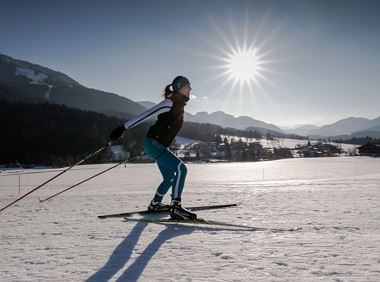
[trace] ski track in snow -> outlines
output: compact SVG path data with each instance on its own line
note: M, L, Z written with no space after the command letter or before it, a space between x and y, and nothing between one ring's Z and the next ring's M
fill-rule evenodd
M149 202L160 179L159 171L154 164L131 164L113 170L42 204L37 202L37 197L47 197L113 164L82 166L63 175L0 214L0 281L380 281L380 158L346 158L294 159L268 162L211 164L188 164L189 171L183 199L185 205L195 205L243 202L243 206L228 209L198 212L200 216L210 219L270 228L302 227L301 231L276 233L246 231L235 228L225 228L202 226L167 225L125 222L121 219L98 220L97 216L103 214L144 209ZM0 207L4 206L18 196L18 176L4 176L0 173ZM50 170L44 173L21 175L21 192L25 193L57 173Z

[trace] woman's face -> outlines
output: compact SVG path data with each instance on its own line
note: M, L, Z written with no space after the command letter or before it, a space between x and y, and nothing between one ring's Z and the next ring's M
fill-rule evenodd
M189 97L190 96L190 92L192 89L190 85L191 84L188 84L184 86L178 90L178 92L186 97Z

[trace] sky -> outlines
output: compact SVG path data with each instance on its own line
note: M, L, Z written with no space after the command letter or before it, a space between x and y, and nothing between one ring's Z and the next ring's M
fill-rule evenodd
M236 116L247 116L284 127L304 124L325 125L352 116L372 119L380 116L380 35L380 1L314 0L241 1L237 0L171 0L109 1L1 0L0 5L0 53L42 65L65 73L86 87L112 92L136 101L160 102L162 89L177 75L184 75L191 81L193 97L185 109L190 113L223 111Z

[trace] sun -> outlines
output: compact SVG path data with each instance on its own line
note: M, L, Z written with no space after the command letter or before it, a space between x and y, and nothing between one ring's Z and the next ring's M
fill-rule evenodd
M249 48L251 49L235 50L225 59L226 63L225 68L227 69L226 72L230 77L230 78L235 80L235 83L238 82L241 84L245 83L250 84L250 82L257 82L257 78L259 75L261 62L258 55L258 48Z
M238 86L240 89L240 93L250 93L254 95L258 89L263 90L261 83L264 81L267 82L271 82L266 76L269 70L267 65L271 62L267 59L265 59L268 53L263 52L262 48L258 47L251 43L249 47L245 44L236 44L235 49L229 43L229 50L222 50L224 56L216 56L215 58L219 60L221 64L214 66L222 71L214 78L225 78L220 87L224 87L227 83L232 82L231 91L236 92Z
M211 27L212 32L201 36L208 47L198 53L204 56L203 62L205 69L209 70L208 78L205 83L210 83L212 91L208 96L215 96L220 97L220 93L224 93L226 101L233 97L243 98L247 97L253 100L260 96L267 96L269 88L278 87L273 79L280 73L276 68L276 64L281 63L284 59L278 57L277 51L287 45L286 42L277 43L276 35L281 29L281 25L268 28L265 25L265 17L261 20L257 20L251 15L251 11L249 5L243 16L238 19L227 15L227 22L218 22L210 18Z

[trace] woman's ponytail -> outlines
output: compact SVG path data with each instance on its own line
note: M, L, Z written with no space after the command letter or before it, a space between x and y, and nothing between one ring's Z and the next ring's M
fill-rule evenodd
M163 95L165 99L170 97L173 93L173 89L172 91L171 88L172 84L168 84L165 88L163 94L161 95Z

